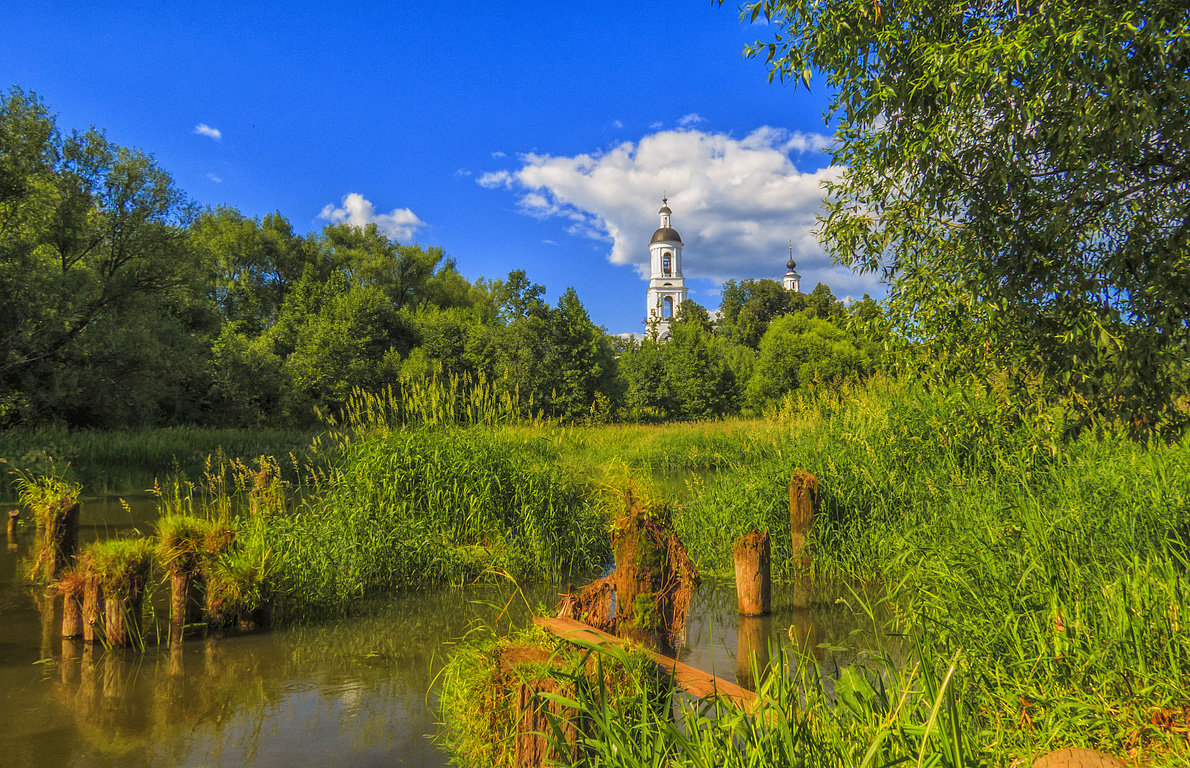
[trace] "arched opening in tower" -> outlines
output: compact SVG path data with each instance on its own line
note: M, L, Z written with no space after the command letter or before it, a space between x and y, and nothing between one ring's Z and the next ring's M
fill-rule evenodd
M665 296L663 300L663 317L670 320L673 316L674 311L673 298L672 296Z
M672 267L671 252L667 251L663 253L662 268L663 276L668 277L672 276Z

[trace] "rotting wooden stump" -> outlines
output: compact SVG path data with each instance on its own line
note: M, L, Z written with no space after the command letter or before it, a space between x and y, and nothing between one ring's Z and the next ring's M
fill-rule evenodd
M69 495L65 495L46 511L41 524L41 545L34 571L40 566L44 571L45 581L51 583L55 581L74 564L78 546L79 505Z
M550 764L567 764L573 761L577 752L578 737L577 714L567 707L549 699L547 695L567 694L563 684L546 672L539 672L550 669L550 656L542 649L515 645L504 650L500 658L501 673L515 689L515 708L512 714L515 730L513 745L513 765L517 768L536 768ZM561 730L560 735L570 747L568 755L560 755L551 737L556 728ZM540 674L528 675L528 670L537 670Z
M198 567L197 559L189 559L170 568L170 619L169 638L171 643L181 642L187 626L194 626L204 622L204 611L206 588L206 579Z
M63 605L61 633L63 639L82 637L84 628L83 617L83 603L86 577L73 571L65 575L57 584L57 590L63 599Z
M1125 764L1116 759L1095 750L1084 748L1059 749L1037 759L1032 763L1032 768L1125 768Z
M760 532L753 530L748 533L735 539L733 546L733 551L738 611L742 616L761 616L771 612L771 546L768 531Z
M143 601L145 578L143 574L130 574L127 578L105 585L105 630L107 643L115 648L139 643L142 635Z
M86 573L84 580L82 615L83 640L87 643L103 642L105 627L103 613L104 604L102 583L98 573Z
M658 650L672 654L685 644L689 606L700 577L684 546L673 531L671 510L667 504L640 500L630 489L625 495L625 508L613 525L611 541L616 567L612 572L576 592L570 589L560 602L558 617L582 621L604 631L612 632Z
M15 540L20 516L20 509L14 509L9 511L7 525L7 538L11 541Z
M818 478L805 470L793 470L789 486L789 497L791 532L791 561L804 569L809 569L811 561L807 537L818 509Z

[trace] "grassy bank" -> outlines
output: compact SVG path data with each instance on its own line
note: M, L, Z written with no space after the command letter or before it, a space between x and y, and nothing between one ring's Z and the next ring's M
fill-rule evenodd
M863 765L869 753L942 765L1014 765L1061 746L1090 746L1147 765L1189 764L1190 658L1185 581L1190 570L1190 441L1133 443L1106 427L1063 439L1057 417L1022 424L1003 417L994 397L955 390L938 392L877 379L862 388L788 405L780 419L649 426L617 425L594 427L355 424L351 438L320 448L319 464L269 461L243 465L225 493L241 500L217 506L223 515L237 515L234 546L220 556L222 572L292 618L348 610L362 598L398 589L481 578L580 579L607 557L607 520L626 486L677 500L673 523L701 572L730 574L731 539L755 526L772 531L776 574L790 574L787 484L792 468L809 469L821 480L821 508L811 538L815 570L824 575L856 577L886 585L886 611L855 601L854 609L894 617L881 632L915 638L917 668L848 671L857 692L843 710L809 678L773 700L808 702L797 753L806 765ZM656 725L677 764L700 764L688 742ZM749 736L699 742L728 763ZM79 456L72 468L84 476L102 476L101 450ZM214 433L196 436L187 456L199 457ZM756 728L755 722L722 717L721 727Z
M1190 543L1190 441L1136 444L1107 429L1064 441L1051 423L1018 424L1001 417L994 399L957 392L930 393L886 382L790 410L783 421L557 431L552 438L573 466L596 465L607 475L635 474L672 486L675 472L691 468L675 523L701 571L728 573L731 539L755 525L773 531L775 570L789 573L787 484L791 468L806 468L821 478L821 513L813 531L814 566L820 573L857 576L885 583L893 621L883 632L916 638L918 668L891 673L887 667L849 673L871 682L873 691L851 701L861 712L847 715L806 681L783 702L807 701L814 724L792 754L748 764L776 765L795 754L808 765L880 765L899 758L943 765L1015 765L1062 746L1089 746L1147 765L1189 764L1190 637L1185 630ZM734 736L693 742L673 732L664 748L677 764L714 764L732 763L757 723L749 720ZM655 739L637 750L622 744L612 765L649 764L659 749Z
M248 461L263 455L284 456L292 452L302 456L309 447L313 436L309 431L278 429L221 429L198 427L172 427L140 430L72 430L56 428L12 429L0 432L0 500L14 500L17 494L13 470L36 474L47 474L55 470L66 479L81 484L86 495L138 492L152 487L155 480L178 476L196 478L202 475L210 457Z

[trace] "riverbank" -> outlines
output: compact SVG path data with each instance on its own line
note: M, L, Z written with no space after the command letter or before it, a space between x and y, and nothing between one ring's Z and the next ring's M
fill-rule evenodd
M1190 442L1131 442L1108 428L1064 438L1054 420L1022 424L1003 416L994 398L957 391L934 393L880 379L862 389L801 404L778 419L647 426L424 426L411 430L374 423L334 447L334 459L292 482L255 464L244 493L258 496L237 523L240 546L269 560L272 594L292 617L333 614L370 595L427 584L478 579L576 577L606 558L606 526L626 487L676 500L673 525L703 574L729 574L731 540L754 526L771 530L775 573L787 579L798 570L790 554L787 484L794 467L811 471L820 479L820 510L809 538L814 570L819 576L858 578L883 585L884 593L844 599L856 614L888 615L878 631L900 643L912 639L916 662L896 669L904 701L856 683L855 706L867 714L846 718L832 700L793 687L783 701L816 700L820 745L842 765L860 765L873 744L914 761L932 749L943 765L1008 765L1063 746L1090 746L1145 766L1186 763L1190 669L1184 586L1190 562ZM890 668L877 666L853 679L889 680ZM298 505L277 502L295 492L304 500ZM791 657L806 652L792 641L784 651Z

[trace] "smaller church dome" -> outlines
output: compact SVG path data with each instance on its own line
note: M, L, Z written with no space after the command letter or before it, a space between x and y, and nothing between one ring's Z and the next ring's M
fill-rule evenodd
M657 212L660 214L672 214L671 209L667 205L663 205L661 209Z
M794 271L796 267L796 263L792 257L787 261L787 267L790 272Z
M669 242L682 243L680 236L676 229L669 227L663 227L656 230L653 235L650 242L651 244L665 242Z

